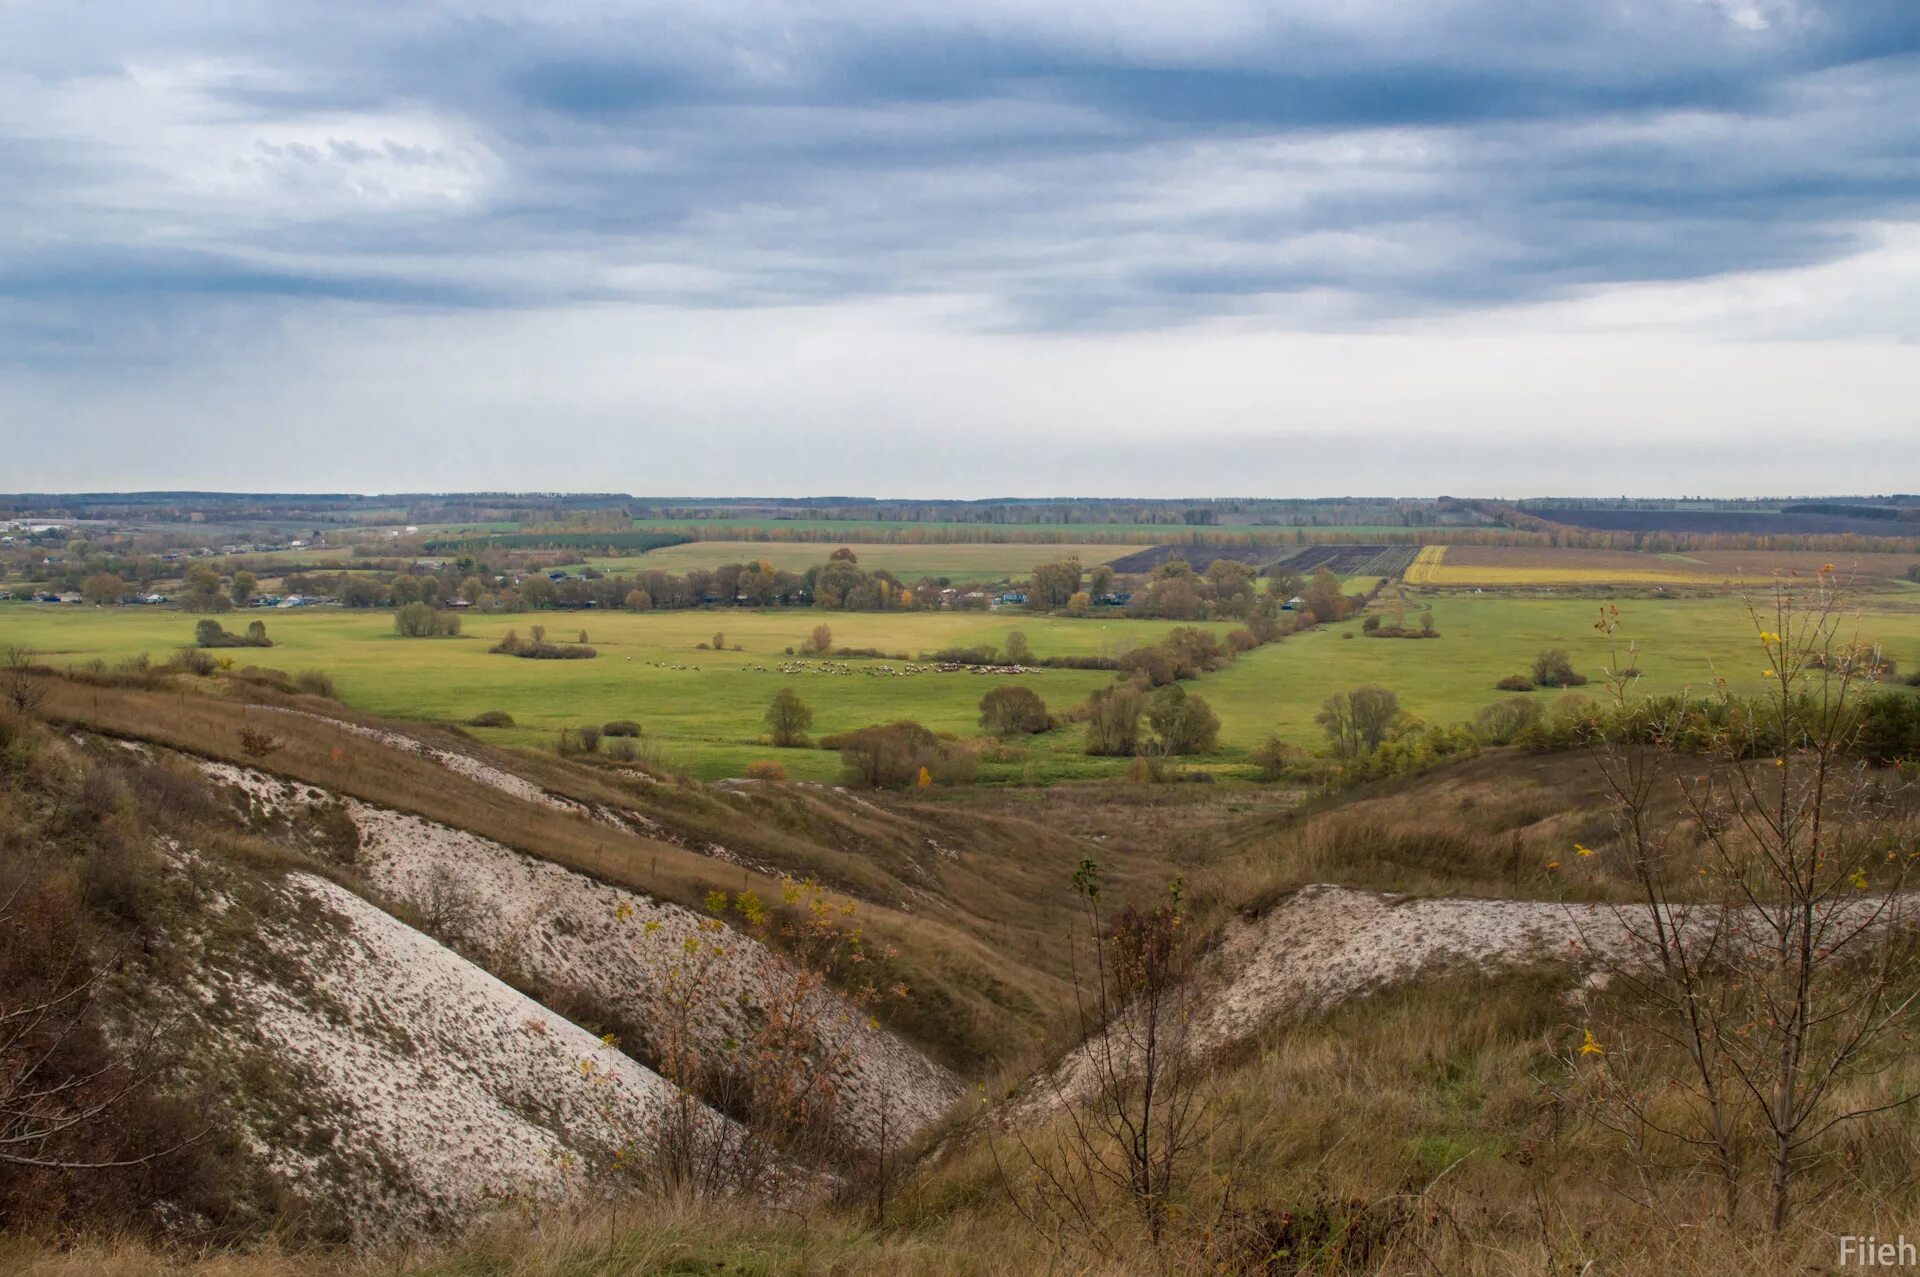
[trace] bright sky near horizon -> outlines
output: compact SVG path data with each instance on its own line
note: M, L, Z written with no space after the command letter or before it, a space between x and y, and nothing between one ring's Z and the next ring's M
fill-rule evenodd
M188 5L13 0L0 20L0 490L160 488L856 493L908 496L1886 492L1920 490L1920 5L1916 0L1207 0L1159 3L706 0L702 4L204 0Z

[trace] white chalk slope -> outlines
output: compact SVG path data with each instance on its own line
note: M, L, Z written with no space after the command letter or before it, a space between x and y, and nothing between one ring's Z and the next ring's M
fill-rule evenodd
M260 816L284 815L310 803L338 801L353 821L362 842L352 868L379 896L406 905L492 969L517 971L539 984L578 989L643 1035L657 1005L655 992L688 938L705 934L701 914L608 884L470 833L231 765L204 763L207 774L244 792ZM833 1041L844 1044L844 1064L838 1071L839 1120L847 1134L864 1143L897 1142L944 1115L963 1090L958 1078L833 994L822 993L816 1005ZM748 935L727 930L724 955L706 962L707 1009L700 1026L710 1046L747 1036L752 1007L766 996L773 954Z
M255 1150L295 1193L330 1205L361 1235L376 1238L468 1223L504 1202L557 1200L605 1183L615 1146L644 1137L650 1116L674 1091L665 1081L426 936L324 878L296 872L279 887L285 908L255 920L252 941L260 951L203 972L202 1000L221 1004L213 1046L229 1058L271 1061L282 1099L253 1104L249 1129Z

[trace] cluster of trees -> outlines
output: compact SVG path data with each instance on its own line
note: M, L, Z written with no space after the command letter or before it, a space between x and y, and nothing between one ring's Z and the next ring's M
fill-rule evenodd
M966 783L974 777L975 756L962 743L945 739L917 722L905 720L887 724L880 724L823 737L820 747L840 752L849 782L872 788L890 788L918 785Z
M1055 726L1043 699L1030 688L1014 684L1010 684L990 690L982 699L979 706L981 727L990 734L1004 738L1042 733Z
M559 581L538 570L515 579L507 562L465 555L432 571L311 573L290 574L283 583L287 592L333 597L346 607L397 607L416 602L438 605L460 597L482 612L565 609L650 611L716 606L811 606L824 610L865 611L911 610L939 606L948 578L923 577L910 585L889 572L861 568L856 552L842 547L821 565L796 574L763 560L692 569L681 575L660 570L611 575L587 566Z
M1155 689L1143 679L1133 677L1096 691L1086 704L1076 707L1069 718L1086 723L1086 751L1093 755L1166 757L1209 752L1216 747L1220 723L1204 698L1177 684ZM919 723L902 720L829 735L820 740L820 747L841 752L849 782L871 787L965 783L973 778L976 756L967 745L936 734ZM979 703L979 723L984 732L1003 740L1049 731L1061 725L1034 690L1012 683L989 690ZM771 701L764 717L770 741L777 747L807 747L814 714L793 689L783 687Z
M1091 570L1085 569L1076 557L1036 565L1027 586L1028 606L1035 611L1068 611L1083 615L1101 597L1114 591L1115 572L1105 564L1096 565Z
M531 628L529 640L522 640L515 629L510 629L502 639L490 648L489 652L530 659L591 659L597 657L597 650L588 645L586 632L582 630L576 643L564 644L548 642L544 626L536 625Z
M1186 560L1177 558L1159 566L1147 580L1135 588L1127 609L1130 616L1150 618L1192 620L1277 618L1292 598L1299 597L1304 603L1295 609L1305 624L1330 623L1342 620L1365 603L1362 597L1344 595L1338 578L1323 568L1308 578L1277 568L1260 589L1257 572L1251 565L1232 559L1215 559L1204 572L1196 572Z
M447 637L458 636L461 630L461 621L458 613L440 610L428 603L414 602L401 607L395 612L395 631L405 637Z
M201 648L269 647L274 645L267 634L264 622L259 620L250 622L244 635L235 634L225 629L219 621L208 618L197 623L195 630L195 644Z
M196 563L187 569L177 601L183 609L192 612L223 612L248 605L257 594L257 577L250 571L240 570L224 581L218 569L209 563Z
M1542 649L1535 657L1527 673L1507 676L1498 681L1497 687L1502 691L1529 692L1539 687L1568 688L1586 685L1588 678L1573 669L1569 655L1564 649Z
M1158 644L1140 646L1129 650L1117 659L1116 666L1125 675L1150 687L1160 687L1216 670L1233 659L1235 648L1222 644L1211 631L1185 626L1171 629Z
M1152 691L1142 679L1129 679L1095 691L1085 706L1086 733L1085 752L1094 756L1183 755L1210 752L1217 744L1219 721L1204 698L1175 683Z
M120 604L132 592L132 588L124 578L114 573L102 572L88 575L81 582L80 592L87 603L98 605Z
M1421 611L1417 625L1406 625L1406 608L1399 606L1386 616L1379 613L1371 613L1362 620L1362 634L1370 638L1397 638L1426 639L1439 637L1432 611L1428 609Z

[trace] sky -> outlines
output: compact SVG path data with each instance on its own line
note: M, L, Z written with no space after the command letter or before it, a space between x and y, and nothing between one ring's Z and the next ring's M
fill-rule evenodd
M594 490L656 495L852 493L879 496L1739 495L1920 491L1920 3L1915 0L1062 0L916 0L489 3L0 1L0 490Z

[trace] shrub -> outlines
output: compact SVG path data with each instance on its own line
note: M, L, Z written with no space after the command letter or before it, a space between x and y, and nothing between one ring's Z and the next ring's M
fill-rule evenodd
M1274 735L1252 750L1249 757L1257 766L1261 780L1276 781L1289 775L1302 771L1310 765L1311 757L1307 750L1287 742Z
M1180 626L1169 631L1160 646L1170 653L1176 665L1177 678L1190 678L1219 668L1228 662L1230 655L1211 631L1189 626Z
M308 670L299 672L294 678L294 683L297 689L304 693L337 700L336 684L332 676L324 671Z
M531 640L521 640L516 631L510 629L504 637L489 649L490 653L503 654L529 659L591 659L597 656L597 650L584 644L565 645L550 643L545 640L544 626L533 626Z
M1137 648L1122 655L1118 663L1121 671L1141 676L1152 686L1158 687L1172 684L1179 676L1178 667L1171 653L1159 645Z
M243 726L238 733L242 750L248 757L257 761L268 756L282 748L282 743L266 731L248 726Z
M1054 655L1042 659L1038 664L1047 668L1055 668L1089 670L1119 670L1119 663L1115 658L1089 654L1079 655Z
M167 665L170 669L199 676L210 676L217 668L217 661L205 652L194 648L183 647L177 650Z
M457 613L443 612L424 601L406 604L395 612L395 632L406 637L438 637L457 636L460 631L460 619Z
M556 752L563 756L598 753L600 741L600 729L590 726L575 728L561 728L556 738Z
M1502 746L1512 744L1520 734L1540 721L1543 711L1539 702L1531 699L1515 699L1509 698L1489 705L1480 710L1473 722L1473 731L1483 743Z
M745 773L747 778L760 781L783 781L787 778L784 766L776 760L755 760L749 763Z
M929 769L942 761L939 741L931 731L918 722L904 721L872 726L823 738L821 747L840 751L849 782L873 788L898 787L914 783L923 767Z
M1029 665L1035 663L1035 657L1023 632L1018 630L1008 632L1003 651L1003 659L1005 663L1015 665Z
M489 710L476 715L465 721L469 726L486 728L514 726L515 721L509 712L498 710Z
M1859 737L1855 749L1875 762L1892 763L1920 757L1920 701L1911 696L1893 692L1876 692L1864 698L1861 704Z
M1087 702L1087 728L1085 753L1098 756L1124 756L1136 753L1139 742L1141 716L1144 709L1144 695L1139 687L1130 682L1116 684L1096 691Z
M974 753L969 750L942 748L940 759L928 769L928 775L931 780L943 785L952 786L971 784L976 777L978 761Z
M1050 727L1050 720L1044 700L1030 688L1014 685L996 687L988 692L979 703L981 727L994 735L1003 737L1044 732Z
M633 738L641 735L641 729L639 724L632 720L615 720L605 723L600 730L602 735L608 737L622 737Z
M1530 692L1535 690L1535 683L1525 675L1516 674L1503 677L1496 685L1498 690L1513 692Z
M807 743L806 733L813 723L813 713L792 688L781 688L772 699L764 719L769 731L772 743L777 747L804 747Z
M1573 670L1568 654L1562 649L1544 649L1536 655L1530 671L1531 679L1536 685L1548 687L1570 687L1584 685L1588 679Z
M832 650L832 632L829 625L822 623L815 626L801 648L802 654L817 654L824 655Z
M1163 689L1155 695L1147 712L1147 718L1155 733L1161 753L1173 755L1207 752L1215 747L1220 724L1204 698L1177 685Z

